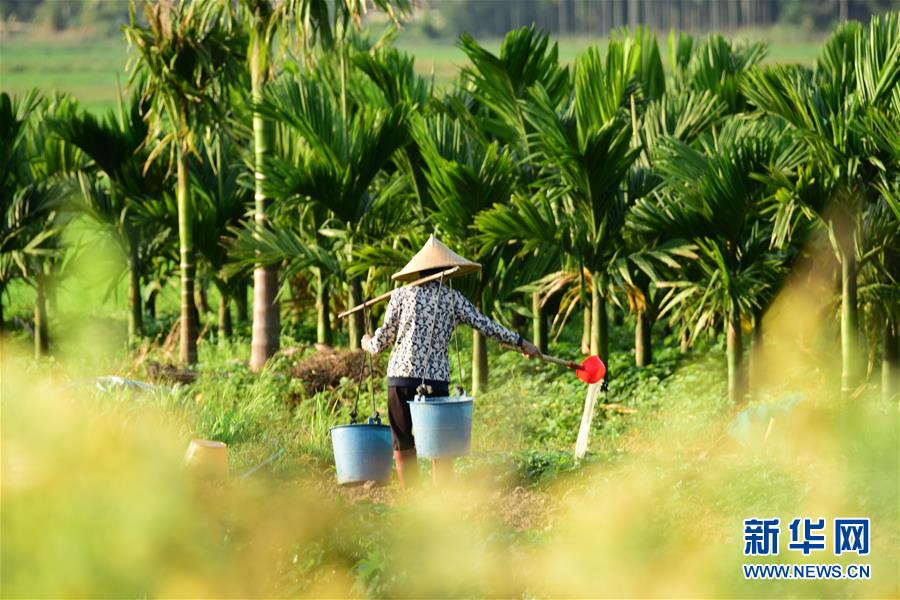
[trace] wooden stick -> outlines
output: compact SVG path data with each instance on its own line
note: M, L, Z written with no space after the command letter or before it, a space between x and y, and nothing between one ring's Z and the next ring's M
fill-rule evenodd
M541 353L541 354L536 357L540 360L547 362L561 365L576 370L581 370L585 368L581 364L576 362L558 358Z
M417 285L449 276L459 271L460 267L456 266L444 271L424 277L406 284L362 303L339 314L337 318L344 318L353 313L375 304L388 298L397 291L406 287Z
M569 369L582 370L584 367L579 363L551 356L542 353L534 357L543 361L568 367ZM520 350L520 349L505 343L500 343L501 348L507 350Z

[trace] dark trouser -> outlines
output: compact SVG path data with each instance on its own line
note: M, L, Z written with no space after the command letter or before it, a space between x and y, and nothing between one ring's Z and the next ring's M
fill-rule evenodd
M388 410L394 451L407 451L415 448L415 442L412 430L412 419L408 402L413 400L416 394L416 386L398 385L388 385ZM431 382L432 392L426 393L426 397L449 396L449 384Z

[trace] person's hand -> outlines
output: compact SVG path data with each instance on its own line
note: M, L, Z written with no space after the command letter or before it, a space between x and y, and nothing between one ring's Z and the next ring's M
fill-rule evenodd
M539 348L528 340L523 340L520 348L523 354L529 359L534 358L540 356L541 353Z
M362 338L361 343L362 348L365 349L371 339L371 336L367 333L365 333Z

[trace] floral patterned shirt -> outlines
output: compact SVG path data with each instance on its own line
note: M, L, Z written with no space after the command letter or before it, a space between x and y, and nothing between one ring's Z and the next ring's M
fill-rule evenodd
M522 340L520 336L485 316L460 292L436 282L429 282L422 285L401 288L391 296L382 325L363 346L367 352L379 353L393 344L394 348L389 363L387 373L389 384L394 380L424 379L432 381L450 382L448 351L452 333L459 323L464 323L499 341L518 346Z

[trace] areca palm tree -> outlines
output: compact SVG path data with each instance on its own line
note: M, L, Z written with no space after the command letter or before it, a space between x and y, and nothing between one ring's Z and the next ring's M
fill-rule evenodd
M537 176L537 169L533 167L534 153L531 147L534 130L526 118L525 105L530 88L536 84L541 84L554 106L563 101L571 91L568 68L559 64L557 43L550 44L549 35L531 26L509 32L504 38L497 55L478 44L469 34L463 34L457 43L472 63L461 70L461 85L470 90L481 134L509 145L524 168L527 183L533 183Z
M5 94L0 94L0 130L4 143L1 184L2 197L0 231L0 294L13 279L22 279L35 289L34 326L35 357L40 357L48 351L47 299L60 275L59 268L65 253L60 234L72 217L65 207L75 188L70 177L85 163L78 150L55 135L47 124L52 120L73 118L77 106L70 97L58 95L40 100L36 92L30 92L20 100L14 100Z
M497 204L504 204L510 199L516 187L517 167L511 153L496 142L486 144L469 133L463 123L447 114L440 114L415 121L413 134L422 152L427 168L425 175L430 196L438 199L429 210L427 222L434 226L436 234L463 254L479 257L486 271L498 279L501 275L498 265L501 258L496 248L486 253L475 236L476 232L474 226L479 213ZM486 390L488 378L487 347L482 333L473 329L472 393ZM482 276L477 280L468 282L468 289L477 303L484 311L494 303L492 293L496 288L488 277Z
M579 275L566 270L567 257L562 250L573 246L573 242L566 237L572 228L568 226L568 215L559 209L558 197L552 201L545 190L539 190L533 195L527 196L522 192L515 192L509 202L497 204L477 214L474 220L478 233L477 238L483 248L512 248L517 268L515 279L532 283L516 287L530 291L534 342L537 346L539 340L545 347L548 342L549 326L543 314L545 299L561 293L560 309L564 317L555 319L562 325L576 305L576 299L581 288ZM530 269L522 269L527 264L522 261L528 261Z
M886 400L893 399L900 391L900 289L900 257L897 250L900 245L900 128L896 127L894 115L900 114L900 86L895 86L889 103L868 106L864 117L857 125L873 144L884 153L879 165L881 172L874 187L879 197L869 210L863 221L864 259L861 263L860 297L871 318L871 329L882 326L882 397Z
M402 102L415 109L414 134L402 153L396 155L397 172L392 174L384 192L391 188L396 201L392 203L402 220L393 223L406 225L388 239L373 237L353 252L357 263L350 269L357 274L365 270L388 271L401 267L427 238L421 226L442 223L435 230L452 244L463 245L471 256L478 256L483 249L469 238L474 237L473 218L485 205L479 191L471 198L466 195L466 186L483 191L497 182L490 182L491 165L503 165L498 179L507 181L508 156L516 155L508 144L515 143L515 131L508 140L483 129L485 120L499 119L492 109L489 94L482 95L475 81L482 76L481 71L466 74L450 93L439 99L430 97L430 88L413 73L412 59L391 48L381 46L378 50L355 54L354 61L381 91L368 101L389 106ZM551 62L534 54L551 54L546 36L524 28L509 34L502 44L499 58L463 35L460 44L482 64L489 63L492 75L503 78L504 84L517 89L499 101L516 103L526 87L519 85L520 78L529 78L529 86L542 68L550 66ZM490 311L500 296L510 295L512 280L496 276L466 291L476 295L483 308ZM527 181L520 167L511 175L514 187ZM478 340L475 362L484 366L483 340ZM482 259L504 263L498 252L486 251ZM476 375L483 390L487 368L476 366ZM385 202L382 210L373 214L380 223L391 211ZM523 66L529 60L543 64L539 69ZM483 164L488 146L492 157ZM370 96L367 92L359 101L366 101ZM448 196L455 198L453 202L445 202ZM509 196L497 193L497 198Z
M22 168L20 148L26 133L26 125L39 100L37 89L33 89L20 98L12 97L5 93L0 94L0 155L0 199L3 203L2 210L2 234L0 234L0 331L4 326L2 307L2 297L7 285L21 272L15 254L37 246L30 244L30 240L25 240L22 232L33 218L34 212L30 206L15 206L16 202L15 197L17 184L17 177Z
M624 184L640 151L640 141L633 137L633 126L646 105L659 98L664 89L662 66L655 40L648 30L640 30L634 35L611 41L604 61L596 48L591 48L576 61L574 94L560 104L556 103L539 84L533 86L523 107L526 119L533 131L530 135L540 169L541 194L534 196L534 206L518 201L508 206L498 206L479 217L478 226L486 243L493 244L509 241L543 244L542 251L547 252L549 242L561 258L562 271L547 276L542 283L544 289L555 293L574 282L579 288L579 294L565 294L560 308L564 322L574 307L576 298L584 298L586 283L591 287L590 314L586 314L585 323L589 328L590 352L608 353L608 327L605 303L611 296L612 268L621 250L621 231L627 207Z
M720 34L712 34L702 41L696 39L689 34L672 32L669 37L669 56L672 75L670 90L676 94L689 91L711 94L724 104L728 114L736 114L747 110L747 98L744 88L744 83L751 68L759 64L766 55L767 48L764 42L736 42L727 40Z
M673 32L669 39L672 78L666 83L659 74L661 67L650 70L658 75L641 87L657 93L636 104L631 114L635 130L635 144L640 146L641 154L629 175L626 186L629 205L652 192L661 178L654 166L654 159L660 139L673 138L688 143L712 126L725 114L736 114L746 109L746 98L739 89L749 67L758 63L765 54L765 45L757 42L743 44L727 41L721 35L713 34L701 41L687 34ZM653 281L660 279L656 269L671 267L676 256L683 251L679 243L667 242L654 235L626 229L625 243L614 273L615 287L622 291L635 318L635 362L640 367L652 361L652 344L651 329L656 318L658 297ZM651 64L659 64L659 53L643 51L644 55L655 57Z
M143 331L141 279L145 259L157 236L162 233L160 224L141 219L141 206L147 203L156 202L163 191L164 173L157 162L151 169L144 169L147 153L144 149L148 129L142 118L139 98L135 94L127 107L122 103L117 111L111 111L101 120L86 112L73 118L57 121L52 124L56 132L66 141L82 150L93 161L86 172L90 177L101 174L103 181L96 184L87 177L81 179L82 195L75 201L78 209L112 234L128 259L129 337L133 342Z
M0 292L5 291L10 282L16 279L23 279L35 288L34 329L35 355L38 359L48 351L49 345L46 302L48 290L53 274L52 263L62 259L64 251L60 244L59 237L65 225L60 212L68 195L64 188L55 183L46 184L36 183L19 190L12 197L4 197L0 226Z
M280 29L288 29L283 38L290 39L290 32L307 49L317 39L330 48L335 38L335 29L345 32L349 23L359 24L367 9L366 0L353 0L331 4L325 0L242 0L249 37L248 58L251 83L251 98L255 105L261 104L266 94L266 89L275 76L272 62L273 48ZM264 266L261 262L254 270L254 302L250 365L253 370L260 370L267 360L278 350L280 330L277 299L278 279L277 265ZM254 109L253 120L255 192L255 223L260 230L266 227L270 200L265 191L265 165L274 149L274 126L263 113ZM408 0L373 0L373 6L387 13L396 20L395 6L400 15L410 11ZM330 17L329 6L333 10L333 22Z
M650 102L642 112L634 114L637 125L636 137L642 152L633 167L626 184L630 205L652 193L662 178L655 165L662 141L674 139L690 144L711 127L718 123L727 109L727 105L710 91L674 90L666 91L663 96ZM623 291L635 320L635 365L644 367L652 362L652 330L658 311L659 294L654 282L661 279L658 269L677 268L677 259L685 250L680 243L669 240L657 232L639 231L626 227L623 233L624 250L613 275L618 289Z
M20 150L26 136L28 120L40 101L40 97L37 89L32 89L20 97L12 97L4 92L0 94L0 142L0 189L3 193L3 198L9 198L12 192L16 177L22 167Z
M847 396L858 382L860 364L857 272L858 268L859 226L862 213L874 198L871 182L879 180L879 164L884 164L884 153L868 139L876 132L863 125L870 107L887 108L900 82L900 15L894 13L873 18L867 28L852 22L840 26L826 43L813 70L784 66L753 70L741 89L758 108L783 120L803 141L812 161L825 179L821 184L828 194L805 203L799 194L784 194L787 205L781 209L786 213L803 210L821 223L827 230L841 268L841 300L842 392Z
M729 121L716 136L704 135L698 149L676 140L665 140L656 165L664 180L657 194L639 201L629 215L630 226L636 231L688 240L694 245L694 256L676 279L656 283L669 291L661 302L661 314L675 312L684 327L694 336L706 328L724 322L727 337L728 391L730 400L737 402L743 393L742 370L742 318L757 311L773 292L785 271L784 258L770 248L771 228L760 212L770 191L762 176L771 171L788 171L795 167L800 155L795 146L772 122L748 122L736 118Z
M356 102L390 108L403 103L408 107L410 114L428 115L440 105L433 95L434 83L426 81L415 72L414 59L411 55L379 42L354 54L352 58L353 63L374 85L354 85L353 90L359 92ZM419 223L424 217L424 211L430 204L425 176L426 167L420 150L414 139L392 158L400 178L396 178L388 185L395 186L396 205L406 205L404 224ZM365 255L376 249L371 245L359 246L364 253L356 259L363 259L361 264L366 264ZM383 248L386 240L373 238L370 243ZM417 235L414 231L395 232L396 235L404 234ZM370 264L376 270L378 265ZM407 199L412 205L404 203ZM410 248L417 248L414 243Z
M340 100L312 75L284 77L269 88L265 100L259 107L260 112L280 124L282 130L280 155L267 163L266 194L277 199L281 223L285 226L279 231L257 234L255 243L246 234L239 236L235 251L239 258L249 251L258 252L261 263L274 264L286 260L291 262L290 270L315 268L317 299L317 342L331 345L329 278L344 275L342 264L352 257L354 242L365 233L366 216L373 207L372 183L398 150L408 143L407 108L403 104L387 109L359 106L345 119ZM292 254L298 245L306 248L299 256ZM363 332L357 329L355 345Z
M153 147L148 157L148 164L167 152L176 169L181 288L179 360L184 364L194 364L197 359L197 325L194 294L196 268L193 235L194 209L190 185L190 157L197 152L198 131L207 123L220 123L224 113L219 104L226 97L225 86L238 79L240 59L239 49L245 47L240 32L233 26L230 6L211 0L198 0L190 3L149 2L143 5L147 26L139 24L132 5L130 24L123 29L134 53L130 66L130 82L139 84L142 101L147 107L145 117L150 125L147 143Z
M861 309L866 318L869 334L869 369L874 366L875 351L880 338L882 349L882 395L885 400L892 399L897 392L900 375L900 339L897 332L900 321L900 251L900 219L892 210L891 203L900 199L900 179L891 189L883 191L884 196L875 201L863 217L861 227L862 247L860 251L859 274L859 297Z
M631 166L638 156L639 148L632 146L632 121L624 111L625 94L639 59L639 54L627 39L624 43L610 44L605 65L595 47L587 50L576 63L575 88L572 104L561 111L555 110L545 92L537 85L532 93L532 101L528 106L528 118L539 133L535 135L546 171L558 184L560 206L568 215L567 224L573 230L566 238L574 244L564 250L579 267L578 272L586 268L591 274L592 310L591 352L608 356L608 327L605 304L608 297L606 267L614 262L619 246L619 231L624 222L625 210L622 185Z
M473 129L491 140L496 140L508 145L519 165L517 192L526 197L538 189L539 165L535 164L535 153L532 148L535 130L526 117L525 107L531 86L541 84L554 106L563 102L572 90L568 68L559 64L557 44L550 44L549 35L531 26L511 31L505 36L497 56L482 46L466 33L460 37L459 44L472 63L462 70L462 85L471 92ZM533 326L533 341L541 350L546 350L547 324L539 291L531 291L531 310ZM551 265L552 261L545 250L542 254L546 264ZM537 253L532 253L532 258L538 258Z
M192 185L196 202L195 221L195 242L198 253L205 261L209 277L219 293L220 301L218 312L220 339L228 339L232 334L232 323L230 303L241 284L241 278L228 275L223 269L228 261L227 248L223 241L233 227L238 226L252 207L252 191L238 180L243 176L244 169L234 141L222 132L210 128L203 137L200 154L192 171Z

